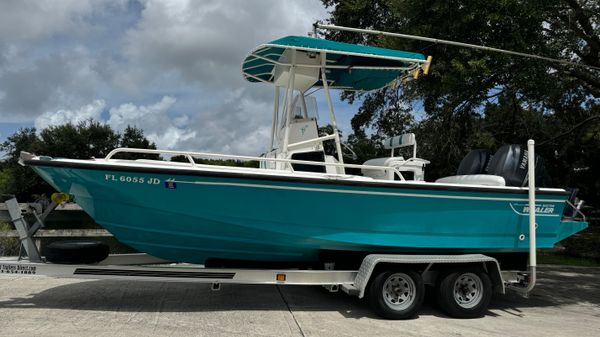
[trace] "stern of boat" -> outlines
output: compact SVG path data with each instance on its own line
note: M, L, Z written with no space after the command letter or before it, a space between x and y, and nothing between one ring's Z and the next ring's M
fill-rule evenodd
M560 223L557 235L557 241L563 240L583 230L588 227L588 222L586 221L571 219L563 219Z
M578 189L570 189L571 194L566 201L566 203L562 218L557 231L557 242L565 239L583 230L589 226L585 215L582 211L584 201L577 198Z

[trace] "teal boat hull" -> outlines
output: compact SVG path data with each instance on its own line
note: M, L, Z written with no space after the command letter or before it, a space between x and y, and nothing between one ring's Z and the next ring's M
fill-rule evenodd
M99 224L108 230L121 242L145 253L171 261L197 263L204 263L209 259L221 259L263 261L317 261L321 251L360 252L525 252L528 248L528 219L526 190L509 190L436 186L432 184L377 183L336 180L299 178L230 172L226 173L193 170L84 164L75 165L58 161L35 160L28 162L39 175L59 191L67 193ZM561 221L567 193L541 193L537 194L537 243L539 248L551 248L557 242L586 227L588 223L577 221Z

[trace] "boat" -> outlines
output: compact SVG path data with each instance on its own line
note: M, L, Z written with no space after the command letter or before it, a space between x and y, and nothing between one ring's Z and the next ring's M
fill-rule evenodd
M316 263L357 258L373 253L447 254L476 253L508 257L499 261L507 265L515 255L525 264L529 245L528 218L527 149L513 143L502 147L492 156L488 151L474 150L465 157L455 176L442 178L434 182L425 181L425 168L430 161L417 157L417 140L414 134L397 135L384 141L390 157L374 158L362 164L346 164L343 154L348 152L340 140L330 90L369 91L417 79L428 73L433 59L422 54L326 40L314 37L287 36L256 47L242 62L243 77L250 82L274 85L274 101L272 129L267 151L259 157L183 151L117 148L104 158L86 159L54 158L22 152L21 163L31 168L58 191L66 193L97 222L121 242L141 252L170 261L211 265L215 261L243 261L261 263ZM587 224L573 192L562 188L539 187L535 189L538 248L552 248L557 242L586 228ZM328 108L330 134L320 134L315 94L323 92ZM256 162L258 167L232 167L197 163L198 158ZM124 153L184 158L183 162L154 159L118 159ZM542 159L536 159L539 164L540 178L543 173Z

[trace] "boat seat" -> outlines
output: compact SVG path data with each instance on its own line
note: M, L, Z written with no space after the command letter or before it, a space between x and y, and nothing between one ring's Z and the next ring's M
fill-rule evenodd
M396 157L386 157L371 159L363 163L363 165L374 166L389 167L394 168L401 172L412 172L414 179L420 181L424 180L424 167L431 162L420 158L413 158L405 159L400 156ZM377 179L388 179L388 176L386 172L382 170L363 168L361 171L363 175Z
M399 156L400 157L388 157L376 158L368 160L363 163L363 165L377 166L392 167L395 165L398 165L405 162L405 160L403 157Z
M461 184L459 185L474 185L497 186L507 186L504 178L500 176L495 175L483 174L474 174L472 175L459 175L444 177L436 180L436 183Z
M403 135L396 136L383 140L384 149L391 150L390 157L375 158L364 162L363 165L389 167L397 169L400 172L410 172L413 176L413 180L422 181L424 180L424 166L430 163L429 161L416 157L416 138L414 133L401 134ZM360 170L364 176L370 177L376 179L383 179L394 180L394 176L391 172L386 172L382 170L364 168ZM412 146L412 157L407 159L401 156L394 156L394 150L398 148L407 147Z

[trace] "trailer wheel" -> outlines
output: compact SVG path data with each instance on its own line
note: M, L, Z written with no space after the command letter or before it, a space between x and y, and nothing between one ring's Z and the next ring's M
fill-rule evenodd
M109 247L103 243L95 241L57 241L59 242L54 242L45 247L45 254L46 260L53 263L68 264L87 264L100 262L108 256L109 252Z
M403 270L385 271L377 275L372 281L368 289L368 300L374 311L379 315L388 319L408 319L414 317L418 312L422 304L424 297L424 284L420 275L413 271Z
M440 307L447 315L457 318L475 318L484 316L486 312L492 296L492 284L490 278L483 270L477 269L467 269L460 271L451 271L441 276L441 280L437 286L437 300Z

